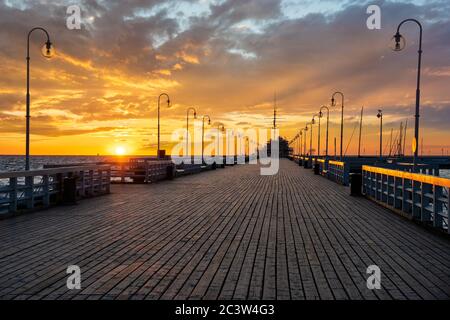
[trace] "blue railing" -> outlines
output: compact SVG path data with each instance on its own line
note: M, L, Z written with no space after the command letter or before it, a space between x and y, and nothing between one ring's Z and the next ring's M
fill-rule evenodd
M338 183L346 186L349 184L350 168L349 163L340 161L330 160L328 162L327 175L328 179L332 180Z
M362 184L363 194L373 200L382 204L391 209L409 217L450 233L448 226L449 210L450 204L449 199L450 179L398 170L363 165L362 170Z

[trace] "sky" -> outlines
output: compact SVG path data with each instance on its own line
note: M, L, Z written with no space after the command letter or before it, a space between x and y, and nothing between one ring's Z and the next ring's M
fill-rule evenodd
M401 124L408 121L407 140L407 154L413 136L418 38L418 27L413 24L404 24L401 31L406 40L406 48L401 52L393 52L389 46L399 22L407 18L417 18L423 25L423 48L420 132L423 143L423 153L446 154L450 148L450 35L449 0L418 1L202 0L173 1L143 0L121 1L117 0L49 1L0 0L0 154L25 154L26 41L28 31L37 25L46 28L56 49L56 56L48 60L40 55L40 49L46 40L43 33L34 32L30 39L31 109L31 155L62 154L112 154L119 148L130 154L155 154L157 139L157 97L164 92L170 95L172 105L169 109L163 104L161 108L161 141L163 149L170 149L172 132L185 126L186 108L195 107L199 116L209 115L214 126L219 121L229 128L271 128L275 93L280 134L291 140L322 106L329 104L332 92L341 91L345 94L344 126L344 152L355 155L357 148L360 109L364 107L362 150L363 154L375 154L378 149L379 122L376 116L378 109L382 109L384 116L384 142L388 144L392 129L394 139ZM381 30L368 30L366 8L373 3L381 8ZM333 138L339 137L340 103L335 107L330 107L330 153L333 153ZM71 30L66 27L67 9L72 4L81 8L81 30ZM316 139L317 127L312 138Z

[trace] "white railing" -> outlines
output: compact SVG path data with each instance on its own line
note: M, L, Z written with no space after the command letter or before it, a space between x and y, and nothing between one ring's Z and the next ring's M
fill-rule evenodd
M111 162L106 164L111 165L111 174L112 182L118 182L123 183L127 182L142 183L149 183L154 182L168 178L172 178L174 174L175 166L171 160L157 160L141 158L133 158L126 162Z
M110 179L111 171L109 166L99 165L87 165L85 166L69 167L24 171L4 172L0 174L0 214L14 213L18 212L43 208L62 202L65 195L69 191L66 183L66 179L74 179L74 198L78 199L110 193Z
M450 232L448 227L449 209L450 205L449 198L450 179L442 178L434 176L389 169L364 165L362 168L363 180L363 194L376 201L415 220L419 220L436 228Z

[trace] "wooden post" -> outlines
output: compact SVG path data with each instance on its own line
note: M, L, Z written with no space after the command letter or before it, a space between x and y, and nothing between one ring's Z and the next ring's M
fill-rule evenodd
M32 176L26 176L25 179L25 191L26 205L27 209L32 209L34 206L33 187L34 183L33 179L35 178Z
M17 178L15 177L11 177L10 179L9 177L9 182L10 194L9 199L10 197L10 202L9 211L14 213L15 212L17 211Z
M109 194L110 192L111 175L111 170L109 167L106 172L107 172L106 183L106 193Z
M80 188L81 188L80 192L80 196L82 197L86 197L86 188L85 175L85 171L83 170L81 171L79 171L80 181Z
M98 194L101 194L101 190L103 177L103 173L102 169L98 169L98 186L97 188Z
M49 176L47 175L43 175L43 193L44 191L43 199L43 203L45 207L48 207L50 204L49 184Z
M94 170L89 170L89 191L88 191L90 196L92 196L94 193Z
M443 205L440 200L441 197L442 199L443 193L443 187L442 187L435 185L433 187L433 216L434 214L433 222L433 226L437 228L442 228L442 226L443 220L441 215L440 217L440 213L443 212Z

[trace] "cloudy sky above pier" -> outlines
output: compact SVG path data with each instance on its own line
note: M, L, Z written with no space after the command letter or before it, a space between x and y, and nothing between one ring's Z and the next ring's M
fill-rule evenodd
M199 115L209 114L213 123L222 122L227 127L270 127L274 96L276 91L281 135L290 138L325 104L329 104L331 95L336 89L346 94L344 150L349 145L348 153L354 153L357 146L357 127L361 106L365 107L363 150L373 154L377 148L378 130L377 109L384 109L386 135L393 127L395 136L401 122L408 120L408 141L413 135L418 32L417 25L407 24L401 27L407 41L406 49L399 53L390 50L389 45L398 23L405 18L416 18L424 24L421 132L424 142L424 152L440 153L450 148L450 32L450 1L368 1L226 0L170 1L144 0L24 1L0 0L0 154L24 154L25 126L26 35L32 27L41 26L48 30L58 53L52 60L45 60L38 51L45 41L44 34L34 33L31 39L32 154L112 154L117 146L124 146L129 153L146 154L154 151L156 143L156 98L162 91L170 94L174 106L161 109L162 143L168 143L172 130L185 127L186 107L196 107ZM82 30L70 30L66 27L67 7L75 4L81 7ZM366 26L368 4L378 4L381 9L381 30L369 30ZM330 140L337 135L338 110L332 107Z

